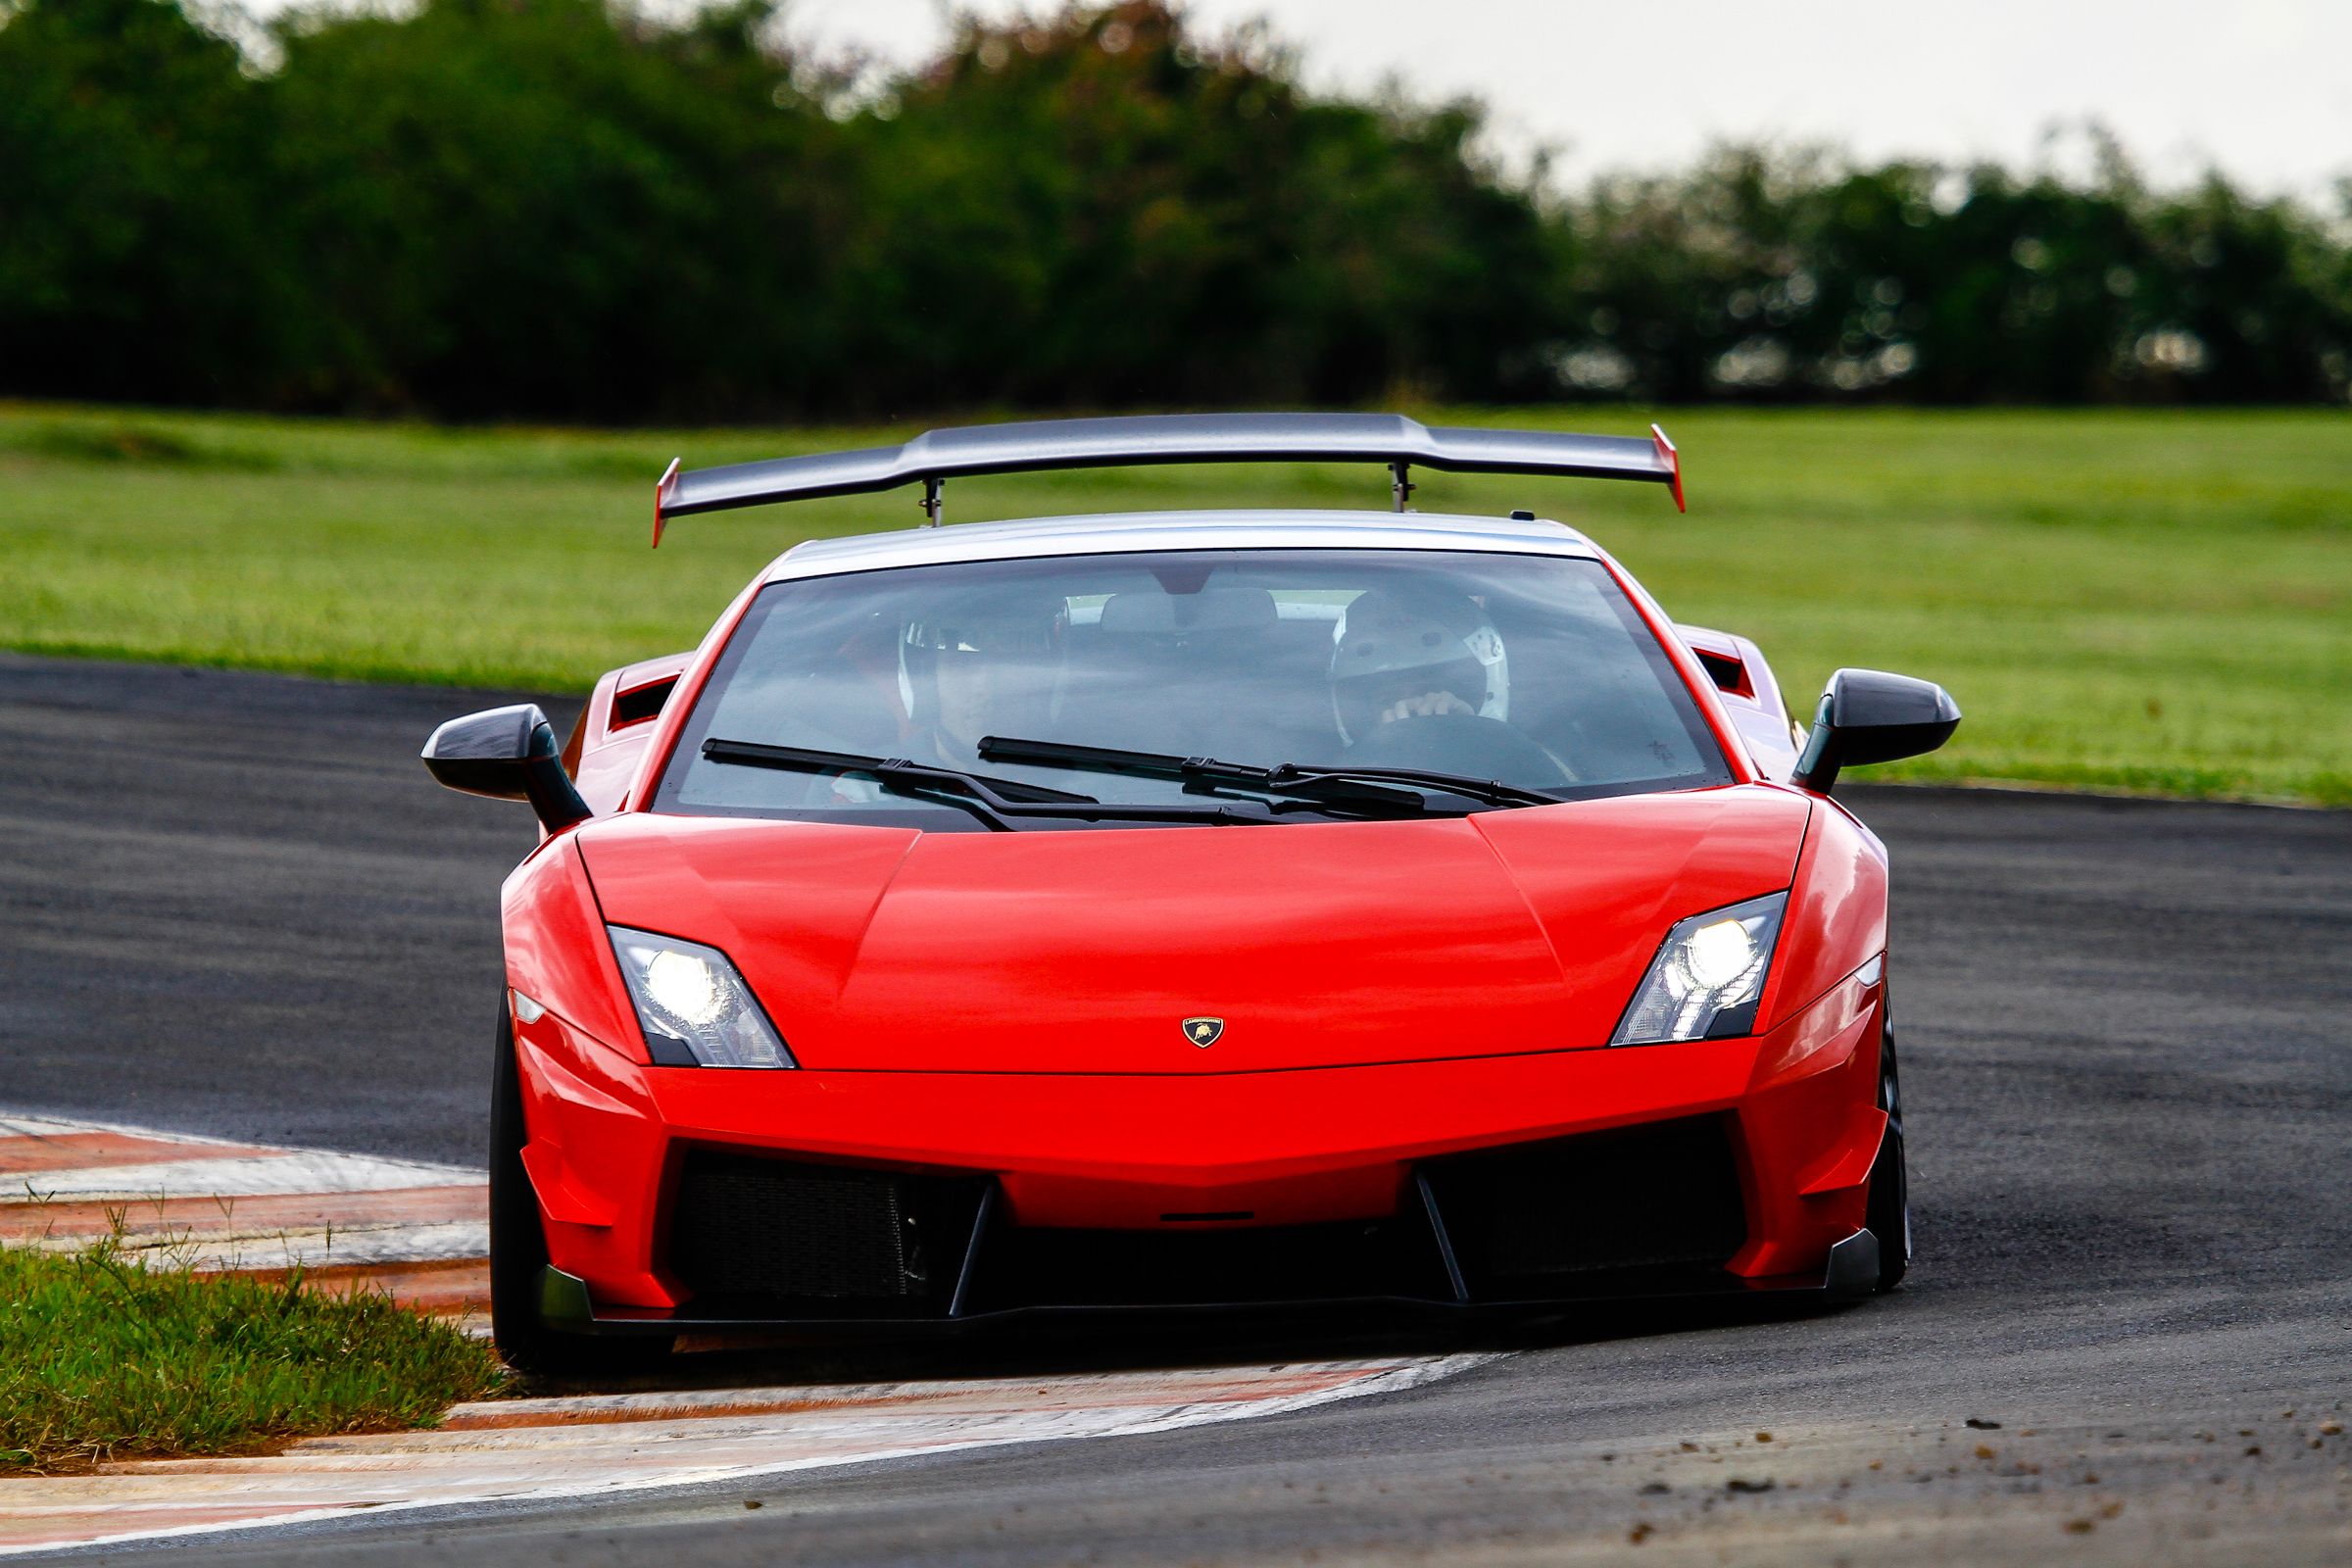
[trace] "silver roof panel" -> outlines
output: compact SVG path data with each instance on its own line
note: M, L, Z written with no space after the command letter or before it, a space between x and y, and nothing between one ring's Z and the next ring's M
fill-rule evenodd
M1192 549L1256 549L1465 550L1590 558L1600 554L1586 536L1558 522L1384 511L1222 511L1086 514L907 528L882 533L808 540L771 563L762 580L767 581L954 562Z

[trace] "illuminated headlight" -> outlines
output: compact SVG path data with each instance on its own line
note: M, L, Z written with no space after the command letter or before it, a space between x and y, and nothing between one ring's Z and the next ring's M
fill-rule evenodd
M658 1063L723 1067L789 1068L797 1065L732 963L718 950L671 937L613 925L608 929L653 1059Z
M1687 918L1673 927L1640 986L1611 1042L1613 1046L1654 1044L1750 1032L1788 897L1782 893Z

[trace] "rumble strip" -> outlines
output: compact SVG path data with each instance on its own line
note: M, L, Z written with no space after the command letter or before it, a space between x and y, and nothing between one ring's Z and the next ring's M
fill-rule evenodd
M0 1244L65 1250L79 1249L119 1229L124 1249L156 1265L270 1274L301 1265L315 1282L378 1286L410 1305L479 1327L487 1310L487 1195L481 1171L456 1166L248 1145L122 1127L0 1115Z

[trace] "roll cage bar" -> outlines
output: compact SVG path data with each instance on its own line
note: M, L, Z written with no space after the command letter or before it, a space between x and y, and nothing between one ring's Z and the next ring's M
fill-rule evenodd
M948 478L1066 468L1167 464L1366 461L1390 468L1394 509L1402 513L1413 490L1409 469L1416 465L1446 471L1516 473L1663 482L1685 511L1679 453L1657 424L1647 438L1463 427L1428 427L1401 415L1319 413L1142 416L1010 423L932 430L897 446L779 459L688 471L674 459L657 485L654 541L657 548L669 518L743 507L875 492L920 481L927 525L940 522L942 487Z

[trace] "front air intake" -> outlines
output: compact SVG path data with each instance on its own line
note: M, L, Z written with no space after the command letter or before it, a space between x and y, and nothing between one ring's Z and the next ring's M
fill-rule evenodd
M1485 1151L1430 1161L1422 1166L1473 1300L1560 1295L1569 1277L1724 1265L1746 1240L1744 1203L1726 1118L1702 1116Z
M708 1149L691 1149L684 1157L671 1209L668 1253L672 1271L698 1297L814 1307L814 1315L944 1310L962 1261L986 1179L822 1165Z

